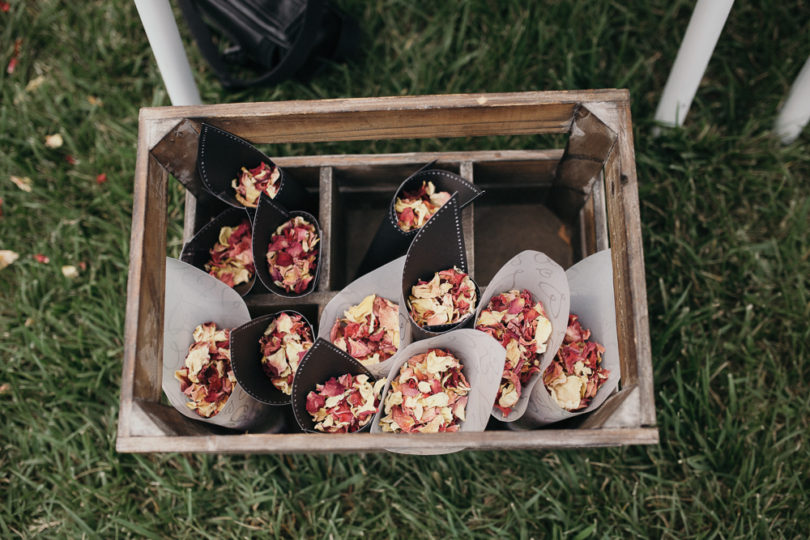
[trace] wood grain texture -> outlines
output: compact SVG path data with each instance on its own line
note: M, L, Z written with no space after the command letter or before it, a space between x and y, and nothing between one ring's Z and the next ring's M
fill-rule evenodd
M338 214L338 196L337 187L333 177L333 168L325 166L319 169L319 206L318 219L320 223L322 233L320 255L320 271L318 291L327 291L334 290L337 280L336 272L343 267L342 261L333 260L340 252L335 232L339 229Z
M620 429L534 430L530 431L494 431L475 433L401 434L371 434L367 433L326 435L300 434L253 434L222 436L178 437L133 437L119 438L117 448L121 452L147 453L152 452L195 452L232 454L307 453L311 454L380 452L387 448L402 449L429 446L436 449L452 449L463 445L469 450L563 449L619 446L638 444L657 444L659 440L657 428L624 428Z
M632 395L636 392L637 387L632 387L625 387L612 395L596 410L589 414L586 420L580 425L580 429L591 429L600 428L604 426L607 421L616 422L617 412L628 399ZM622 423L626 423L626 427L637 427L639 419L639 411L635 409L630 412L632 418L624 418Z
M474 249L475 245L474 230L474 202L462 210L462 228L464 237L466 256L468 263L468 270L471 275L475 274L474 268L475 264ZM474 167L472 161L464 161L459 166L459 175L470 183L474 184Z
M175 124L184 118L193 118L207 122L255 143L308 142L434 137L452 137L509 134L558 133L568 131L575 106L580 103L608 101L627 101L629 96L626 90L597 90L484 94L461 94L252 103L150 108L142 109L141 114L153 121L149 134L150 145L157 141Z
M438 165L492 190L493 201L502 195L498 190L550 189L556 178L561 189L558 204L581 214L587 253L612 245L617 319L623 375L622 389L585 420L580 429L443 434L429 437L429 445L448 448L460 445L478 449L564 448L658 443L655 425L651 359L636 174L627 91L602 91L379 98L146 109L141 113L134 199L124 361L117 449L126 452L186 451L220 453L357 452L424 446L425 436L379 435L325 435L211 434L159 402L162 358L162 323L166 241L166 169L194 189L196 170L196 130L198 120L208 121L256 143L550 132L563 132L571 128L575 111L582 111L577 129L584 132L602 123L618 135L608 149L604 131L582 151L606 156L603 179L602 163L584 184L574 161L590 161L568 144L568 165L557 167L565 153L561 150L494 151L286 157L273 159L280 166L294 170L310 187L319 186L319 215L328 252L317 291L303 298L282 300L271 294L252 295L245 299L253 315L289 307L316 316L346 278L337 274L345 265L333 257L342 251L335 231L341 230L340 199L352 193L387 193L417 167L438 158ZM212 210L187 192L184 236L189 237ZM474 262L473 220L464 215L469 260ZM131 419L146 418L155 426L133 437ZM165 436L147 436L158 428Z
M645 271L640 212L631 115L629 103L618 103L620 129L618 143L621 172L618 185L612 184L621 194L620 200L624 217L624 230L629 261L627 280L630 286L633 310L630 321L634 331L636 351L635 361L637 368L641 418L641 425L651 426L656 424L653 381L652 354L649 327Z
M163 308L165 273L167 201L167 173L149 153L146 144L139 144L136 161L134 188L129 273L128 277L121 401L121 416L119 420L119 433L126 435L129 429L127 416L135 398L158 401L161 394ZM145 133L144 121L140 120L139 135ZM141 137L138 143L145 143Z
M595 178L600 172L617 139L617 133L602 121L585 106L579 106L575 113L567 145L557 168L552 193L555 211L563 217L572 218L580 209L590 194Z

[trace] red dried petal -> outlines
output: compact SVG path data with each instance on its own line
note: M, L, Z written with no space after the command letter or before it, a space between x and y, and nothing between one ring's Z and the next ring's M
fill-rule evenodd
M107 177L106 173L101 173L97 175L95 180L98 185L100 185L106 182L107 181Z
M483 331L497 340L508 351L501 382L494 406L506 416L511 412L521 395L523 386L539 373L540 354L545 350L545 343L537 343L536 337L538 324L549 322L542 305L535 301L530 291L526 290L519 291L515 289L493 296L487 306L481 313L476 324L476 329Z
M259 347L262 352L262 368L265 374L271 381L275 387L286 394L291 394L294 376L300 362L313 343L311 331L309 326L300 314L281 312L271 321L259 341Z
M33 256L36 261L40 263L45 264L49 263L50 261L49 257L43 254L34 254Z
M586 408L609 376L609 370L602 368L602 355L605 349L601 344L589 341L590 331L582 327L577 315L570 314L564 340L554 359L543 374L543 382L553 399L562 407L572 412ZM580 387L580 396L578 405L567 407L558 400L556 390L573 378L580 379L572 381ZM577 367L580 362L583 369L578 371ZM577 394L573 394L575 401Z
M416 355L403 364L397 377L392 380L385 402L384 410L386 415L379 421L383 432L432 432L451 431L463 421L470 387L463 374L461 362L449 352L441 349L430 349L425 353Z
M257 167L250 169L242 168L240 173L239 178L232 180L231 184L235 191L235 196L238 201L248 207L257 208L261 193L265 193L271 198L275 198L280 188L280 172L277 167L262 162Z
M433 326L458 323L471 314L474 310L477 300L476 292L474 284L467 274L456 268L438 271L430 281L419 280L412 288L408 300L409 310L414 321L421 326ZM450 289L446 290L448 284L452 285Z
M224 227L220 229L220 233L217 241L209 251L210 259L204 266L205 270L211 275L217 278L228 286L233 287L242 283L248 283L253 277L255 270L252 252L252 226L246 217L235 228ZM230 232L227 236L227 243L221 242L223 235L228 233L229 228Z
M380 398L379 393L385 380L372 381L364 374L355 377L350 374L346 374L339 377L332 377L323 384L317 384L315 391L310 392L307 397L307 410L315 422L314 430L332 433L347 433L357 431L369 423L372 417L377 411Z
M301 294L308 288L314 277L317 261L318 251L317 246L319 239L316 227L301 216L296 216L279 226L271 237L267 252L268 271L275 284L286 291Z
M396 198L394 205L399 227L404 231L414 230L422 227L450 197L450 193L444 192L436 192L434 184L429 181L423 183L416 191L403 191L400 197Z
M216 415L226 403L232 391L235 378L231 366L228 346L230 330L223 329L224 339L215 342L216 335L220 332L215 323L205 323L194 329L195 340L189 348L183 367L174 373L179 382L181 391L189 398L187 405L199 415L208 418Z

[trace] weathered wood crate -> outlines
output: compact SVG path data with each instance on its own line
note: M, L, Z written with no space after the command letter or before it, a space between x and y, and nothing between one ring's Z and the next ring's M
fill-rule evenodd
M565 448L657 443L646 293L629 96L626 90L584 91L402 97L178 107L144 108L140 114L125 330L125 345L117 445L119 452L204 452L227 453L363 452L420 447L486 449ZM167 223L167 185L170 172L187 187L184 236L187 240L216 212L216 202L204 193L195 171L199 122L211 123L257 144L504 135L569 134L565 149L280 157L271 158L317 195L324 245L318 289L309 296L290 300L266 293L245 298L253 316L292 306L316 322L323 306L349 281L383 214L385 203L402 180L424 164L438 158L437 166L457 173L487 190L487 194L464 212L465 235L471 271L482 288L505 261L522 249L541 249L565 267L596 251L611 246L622 386L599 410L548 429L515 432L493 422L484 433L318 435L289 432L281 433L233 433L189 420L161 401L162 341Z

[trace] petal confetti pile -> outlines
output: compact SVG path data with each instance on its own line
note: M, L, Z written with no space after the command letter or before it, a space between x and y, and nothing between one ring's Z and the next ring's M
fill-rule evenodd
M384 298L373 294L364 298L360 304L351 307L344 312L344 317L336 320L330 332L330 341L339 348L345 351L365 365L377 364L391 357L398 349L400 341L399 328L398 305Z
M238 179L233 179L231 184L235 191L235 196L238 201L248 207L257 207L260 196L262 192L266 193L270 198L275 198L279 189L280 170L275 166L271 166L263 162L253 169L248 169L242 167L240 175Z
M261 361L263 371L277 389L289 396L292 392L292 384L295 373L301 360L313 344L310 328L301 315L282 312L272 320L259 341L262 357Z
M422 227L438 209L450 199L451 193L441 191L437 192L433 182L423 182L418 190L407 192L403 190L402 197L396 198L394 207L399 227L404 231L411 231Z
M203 418L214 417L225 405L233 390L236 380L231 366L229 342L230 329L218 329L215 323L209 322L197 326L193 333L194 342L190 347L184 362L184 367L174 373L180 384L180 389L190 400L185 404Z
M323 384L317 384L316 389L308 394L306 400L306 409L315 422L314 430L329 433L350 433L360 430L369 423L378 410L381 391L386 382L385 378L378 379L373 385L366 374L357 375L345 374L339 377L332 377Z
M475 285L467 274L456 268L437 272L430 282L419 280L416 285L412 287L408 302L409 309L414 320L419 326L431 326L458 323L474 311L477 300Z
M384 403L385 416L379 421L382 432L429 433L458 431L461 422L465 421L465 413L470 387L462 372L462 363L448 351L441 349L430 349L425 353L416 355L403 364L398 377L392 381Z
M493 296L486 308L482 310L476 324L476 329L485 332L498 341L506 350L506 360L502 378L494 406L500 410L504 416L508 416L521 395L523 386L536 374L540 372L540 355L545 352L552 330L552 326L541 302L535 302L531 293L525 289L521 291L513 290Z
M607 369L602 368L602 355L605 349L601 344L590 341L590 330L583 328L576 315L570 313L567 328L563 343L553 361L544 372L543 380L554 401L562 408L573 412L588 406L600 387L607 379L610 373Z
M268 270L275 284L288 292L299 294L305 291L313 280L318 252L316 246L319 241L316 227L300 216L296 216L279 226L271 237L267 252Z
M244 219L237 227L221 227L217 243L209 251L211 258L204 267L208 273L231 287L250 281L255 273L255 269L252 251L252 232L251 225L248 219Z

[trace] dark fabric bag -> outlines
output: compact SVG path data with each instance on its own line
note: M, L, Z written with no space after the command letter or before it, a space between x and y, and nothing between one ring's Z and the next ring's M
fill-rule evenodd
M239 89L254 86L272 85L294 76L310 77L326 59L340 61L352 56L357 51L360 32L356 21L325 0L178 0L181 11L202 54L226 89ZM256 75L243 75L247 71Z

